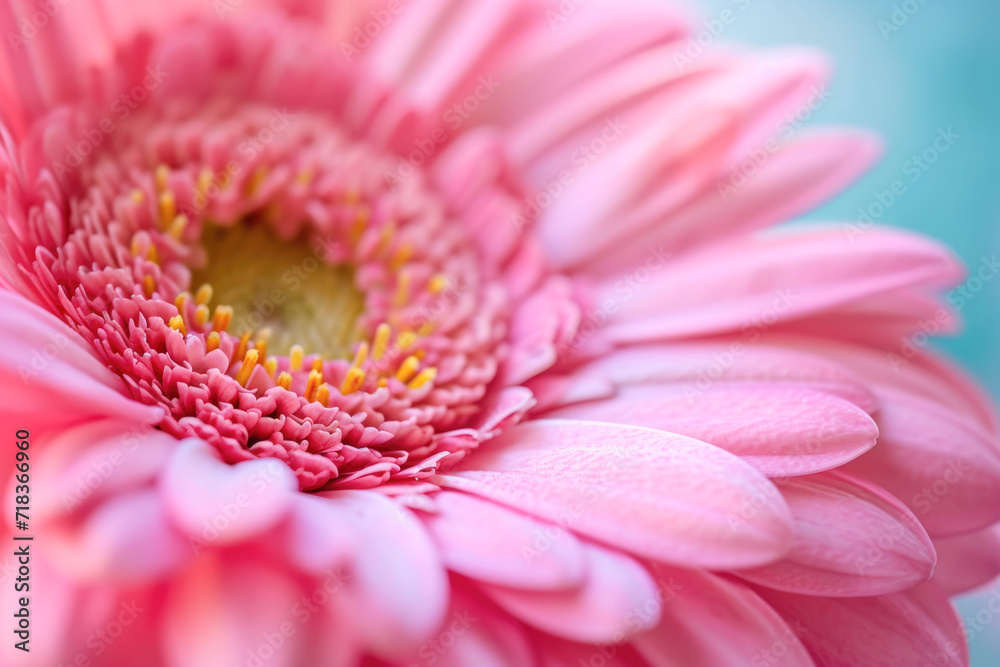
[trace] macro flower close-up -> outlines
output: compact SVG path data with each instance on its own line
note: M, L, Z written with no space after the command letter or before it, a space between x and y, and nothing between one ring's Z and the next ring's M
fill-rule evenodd
M960 306L946 295L969 275L953 251L925 235L877 224L796 221L848 188L878 160L883 144L873 132L806 122L827 88L831 67L823 54L801 47L756 49L702 37L714 25L665 0L213 0L126 3L120 0L0 0L0 78L0 412L2 665L53 667L483 667L967 665L969 636L950 600L1000 576L1000 443L993 401L968 374L929 345L930 335L956 333Z

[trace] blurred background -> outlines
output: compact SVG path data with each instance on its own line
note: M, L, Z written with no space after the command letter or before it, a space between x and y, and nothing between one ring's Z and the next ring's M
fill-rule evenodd
M1000 48L996 27L1000 22L1000 1L982 0L694 0L698 11L708 21L728 9L735 15L719 39L756 46L811 45L830 53L837 67L830 98L815 115L812 122L856 125L877 131L886 141L885 155L878 167L852 189L808 218L820 220L853 221L899 178L907 187L875 222L909 228L943 239L975 271L1000 254ZM970 281L961 311L967 326L959 338L940 341L940 347L956 358L991 390L995 402L1000 393L1000 279L1000 272L981 283ZM968 626L974 667L1000 666L1000 608L1000 581L959 603ZM934 156L933 145L941 130L957 135L948 151ZM920 158L928 148L934 164Z

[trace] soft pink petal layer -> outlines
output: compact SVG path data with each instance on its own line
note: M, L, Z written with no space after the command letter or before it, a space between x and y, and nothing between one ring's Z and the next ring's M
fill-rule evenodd
M925 581L931 576L936 560L934 547L918 520L899 501L883 490L835 471L806 477L774 481L792 510L795 537L791 553L781 561L761 568L739 571L740 576L754 583L783 591L821 597L867 597L905 590Z
M813 662L798 636L798 628L784 620L754 592L741 584L725 580L709 573L689 570L676 570L660 567L653 570L664 593L662 620L656 628L635 638L632 644L651 664L674 667L775 664L794 666L812 667Z
M512 615L528 624L551 634L574 641L594 644L619 642L640 631L654 626L659 621L661 593L649 573L630 556L589 544L586 548L587 577L579 588L566 591L526 591L483 584L479 585L485 594Z
M603 421L649 427L689 436L715 445L738 456L769 477L805 475L837 467L859 456L874 446L878 433L875 423L865 411L842 399L809 389L791 386L746 383L724 385L701 390L675 385L648 385L622 388L613 399L577 404L548 413L547 417Z
M434 496L435 514L428 515L424 520L438 545L445 565L454 572L484 582L521 589L556 589L580 586L586 575L586 553L580 542L567 530L556 525L541 522L472 495L444 491Z
M933 580L949 594L954 595L966 592L987 584L1000 576L1000 526L993 526L984 530L955 537L936 539L935 543L938 559Z
M499 437L466 465L466 469L437 478L441 485L467 491L561 524L576 532L645 557L685 565L724 568L758 565L781 557L790 543L790 515L778 491L752 467L720 449L687 437L645 428L578 421L540 420L523 424Z
M929 664L953 667L965 667L968 663L968 653L960 622L945 594L929 583L907 591L877 597L831 599L761 591L761 595L788 621L799 630L799 636L819 665L864 665L868 667L891 667Z

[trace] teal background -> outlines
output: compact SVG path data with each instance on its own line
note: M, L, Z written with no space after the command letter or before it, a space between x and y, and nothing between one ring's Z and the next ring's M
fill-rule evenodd
M728 7L737 17L719 38L755 46L811 45L828 52L837 66L830 100L813 116L813 123L851 124L872 129L884 138L887 150L879 166L844 195L808 217L812 219L851 221L897 178L907 182L907 192L890 207L879 222L917 230L946 241L973 269L996 254L1000 259L1000 127L1000 2L989 0L911 0L907 3L878 0L698 0L697 8L704 18L715 18ZM1000 274L961 308L967 327L960 337L942 341L940 347L957 359L990 389L995 399L1000 393ZM959 603L964 617L989 619L972 637L973 666L1000 666L1000 615L988 610L989 591ZM904 163L933 144L939 128L951 127L961 137L914 185L902 172ZM916 9L897 30L888 31L894 9L905 4Z

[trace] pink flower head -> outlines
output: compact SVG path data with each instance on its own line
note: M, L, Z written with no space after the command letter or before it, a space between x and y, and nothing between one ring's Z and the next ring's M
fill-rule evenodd
M0 23L9 43L0 58L2 132L0 210L0 414L8 443L0 460L7 508L28 506L24 523L6 508L0 544L30 545L30 589L17 593L18 556L0 561L4 618L30 617L29 629L0 645L3 664L173 667L727 665L964 665L969 656L949 598L999 574L1000 452L992 407L965 376L924 349L923 321L950 332L957 322L938 295L964 277L956 258L930 240L888 229L827 226L765 231L820 204L865 171L879 151L875 139L851 130L785 132L786 119L823 92L827 64L812 52L711 49L691 55L684 19L659 3L435 0L143 2L0 2Z

